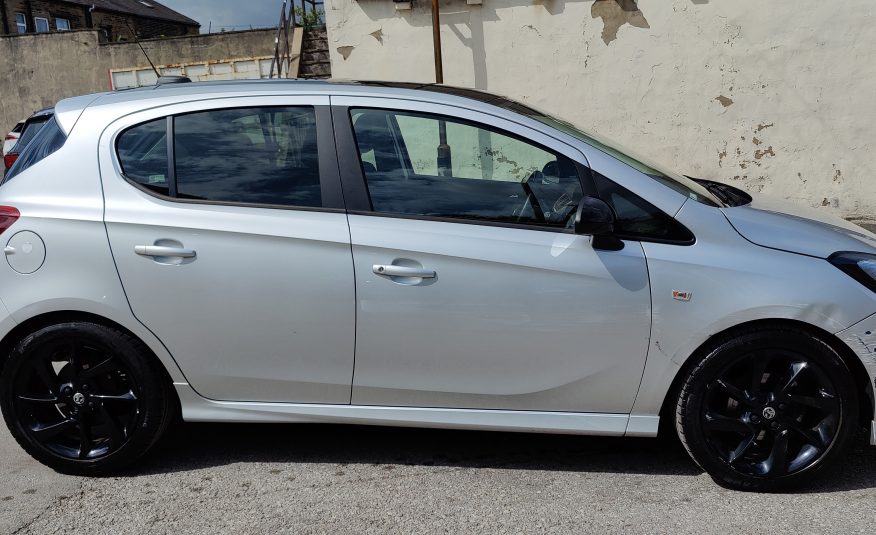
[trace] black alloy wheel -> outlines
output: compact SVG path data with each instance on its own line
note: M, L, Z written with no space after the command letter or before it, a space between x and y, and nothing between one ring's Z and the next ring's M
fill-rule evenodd
M23 447L37 459L61 472L96 475L115 470L140 457L160 436L169 417L168 386L163 377L151 368L145 345L125 333L92 323L68 323L44 328L21 341L7 362L2 379L2 411L12 433Z
M694 460L720 483L732 488L755 490L778 490L797 485L819 472L845 448L858 425L856 388L849 371L832 348L817 338L793 328L752 331L718 343L707 357L694 369L682 388L677 409L677 427L682 441Z

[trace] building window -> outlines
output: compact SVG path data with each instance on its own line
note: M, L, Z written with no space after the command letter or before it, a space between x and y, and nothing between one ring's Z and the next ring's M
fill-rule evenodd
M47 18L39 17L34 18L35 25L35 29L37 33L45 33L49 32L49 21Z
M62 18L56 18L56 26L57 30L62 31L70 30L70 22L68 19Z
M27 29L26 18L24 14L20 13L16 13L15 16L17 31L19 33L27 33Z

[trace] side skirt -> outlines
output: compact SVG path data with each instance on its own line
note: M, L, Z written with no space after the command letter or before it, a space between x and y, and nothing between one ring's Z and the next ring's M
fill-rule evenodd
M611 436L622 436L626 434L630 415L585 413L437 408L283 403L214 401L201 397L186 383L174 383L181 402L183 419L190 422L309 423L343 423L347 424L482 430ZM639 417L631 436L657 436L657 417L645 422Z

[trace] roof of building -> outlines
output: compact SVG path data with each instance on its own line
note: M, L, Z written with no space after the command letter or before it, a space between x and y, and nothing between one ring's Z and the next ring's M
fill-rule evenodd
M153 0L63 0L70 3L90 7L94 6L95 9L130 14L135 16L176 22L188 25L194 25L201 26L198 22Z

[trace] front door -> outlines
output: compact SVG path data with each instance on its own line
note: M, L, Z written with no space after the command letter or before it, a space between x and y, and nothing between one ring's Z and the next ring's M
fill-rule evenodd
M115 126L101 143L101 161L106 197L106 225L113 254L134 315L166 345L193 388L203 396L220 400L349 403L354 349L354 285L348 227L340 196L329 109L328 98L276 97L269 99L250 98L189 105L142 113Z
M449 107L433 106L434 113L420 113L411 105L345 99L343 108L335 108L336 128L340 117L353 132L350 144L360 158L359 169L344 169L345 178L364 175L370 206L349 216L356 277L357 307L356 363L352 403L374 405L615 413L629 413L644 369L650 326L650 292L645 258L640 242L628 241L621 251L594 250L590 237L573 234L571 227L576 207L588 187L581 176L583 156L570 147L512 123Z

